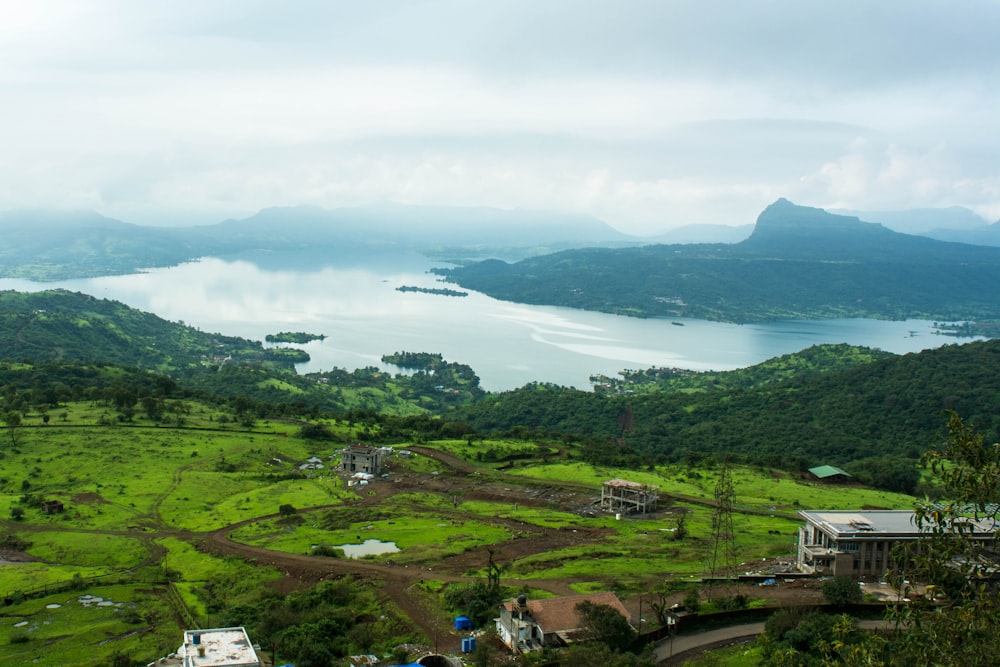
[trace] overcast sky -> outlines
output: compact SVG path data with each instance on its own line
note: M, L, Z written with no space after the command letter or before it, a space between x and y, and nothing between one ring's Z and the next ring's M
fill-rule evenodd
M894 209L964 205L993 222L1000 217L1000 3L991 0L950 2L911 0L846 1L512 0L299 1L241 0L0 0L0 208L81 208L141 224L202 224L251 214L262 207L307 204L333 208L375 202L569 210L590 213L629 233L650 234L687 223L747 224L779 196L810 207Z

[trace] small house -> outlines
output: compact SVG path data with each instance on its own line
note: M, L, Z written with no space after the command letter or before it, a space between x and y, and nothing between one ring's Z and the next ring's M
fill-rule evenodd
M808 469L808 472L814 476L818 480L825 482L840 483L847 482L852 476L845 471L832 465L823 465Z
M51 500L47 501L42 501L41 508L45 514L56 514L64 512L64 505L61 501L55 500Z
M529 600L523 594L501 606L500 617L496 619L496 629L501 640L512 650L523 653L541 649L546 646L561 646L577 641L583 631L583 622L576 608L579 603L586 601L598 605L606 605L615 609L631 623L631 617L614 592L603 592L546 599Z

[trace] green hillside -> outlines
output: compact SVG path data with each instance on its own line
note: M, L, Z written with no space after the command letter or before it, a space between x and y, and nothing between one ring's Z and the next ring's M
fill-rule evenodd
M488 397L459 413L473 427L488 432L544 432L594 440L593 460L630 461L634 466L656 461L699 460L707 456L737 455L745 460L783 468L802 468L825 463L843 465L872 457L901 457L914 460L942 434L941 410L955 410L992 440L1000 430L1000 340L949 346L908 355L862 354L849 347L827 348L857 362L839 370L819 372L802 360L818 356L814 349L784 358L785 380L771 380L754 368L731 372L700 374L681 373L674 386L640 385L642 392L630 392L627 382L617 386L617 393L598 394L538 384ZM763 365L777 368L778 359ZM609 444L622 439L626 446Z
M124 366L163 375L187 390L224 399L241 398L268 405L280 412L291 410L299 414L361 410L391 414L418 414L464 403L480 395L479 379L468 366L439 359L433 370L411 374L390 374L371 367L352 371L337 369L305 376L296 373L293 364L309 360L306 352L293 347L266 347L259 341L205 332L146 313L117 302L62 290L34 293L0 292L0 361L57 362ZM59 370L58 364L46 366L46 372L31 371L34 381L45 385L58 381L72 386L74 370Z
M436 272L462 286L500 299L525 303L563 306L643 317L683 317L738 322L782 319L864 317L869 318L951 320L1000 320L1000 249L942 242L893 232L881 226L780 200L761 213L751 238L733 245L653 245L640 248L571 250L512 263L491 260Z

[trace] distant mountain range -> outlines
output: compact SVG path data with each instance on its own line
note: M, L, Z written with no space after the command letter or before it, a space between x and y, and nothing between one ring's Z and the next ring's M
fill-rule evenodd
M565 306L647 317L686 317L739 322L799 318L867 317L896 319L919 318L939 320L1000 319L1000 249L947 242L895 232L881 225L794 204L781 198L761 213L749 238L737 244L654 245L640 248L571 250L528 259L512 264L494 260L438 272L462 286L510 301Z
M896 232L925 236L939 240L981 245L1000 246L1000 221L990 224L983 218L968 208L955 206L946 208L932 208L890 211L831 210L832 213L854 216L866 221L879 223Z
M465 207L421 207L394 204L330 210L314 207L268 208L246 219L224 221L213 225L177 228L145 227L107 218L93 212L0 211L0 225L5 237L0 253L0 277L52 280L129 273L146 268L172 265L202 257L259 250L278 251L325 248L335 251L360 249L390 251L419 251L442 258L504 257L514 259L571 247L635 245L639 242L591 216L554 212Z

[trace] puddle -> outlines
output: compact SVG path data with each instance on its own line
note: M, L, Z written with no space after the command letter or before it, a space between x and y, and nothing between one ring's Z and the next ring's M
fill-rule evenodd
M394 542L385 542L375 539L367 539L361 544L350 544L338 545L334 548L342 549L347 557L355 559L371 555L378 555L390 553L395 553L401 551Z

